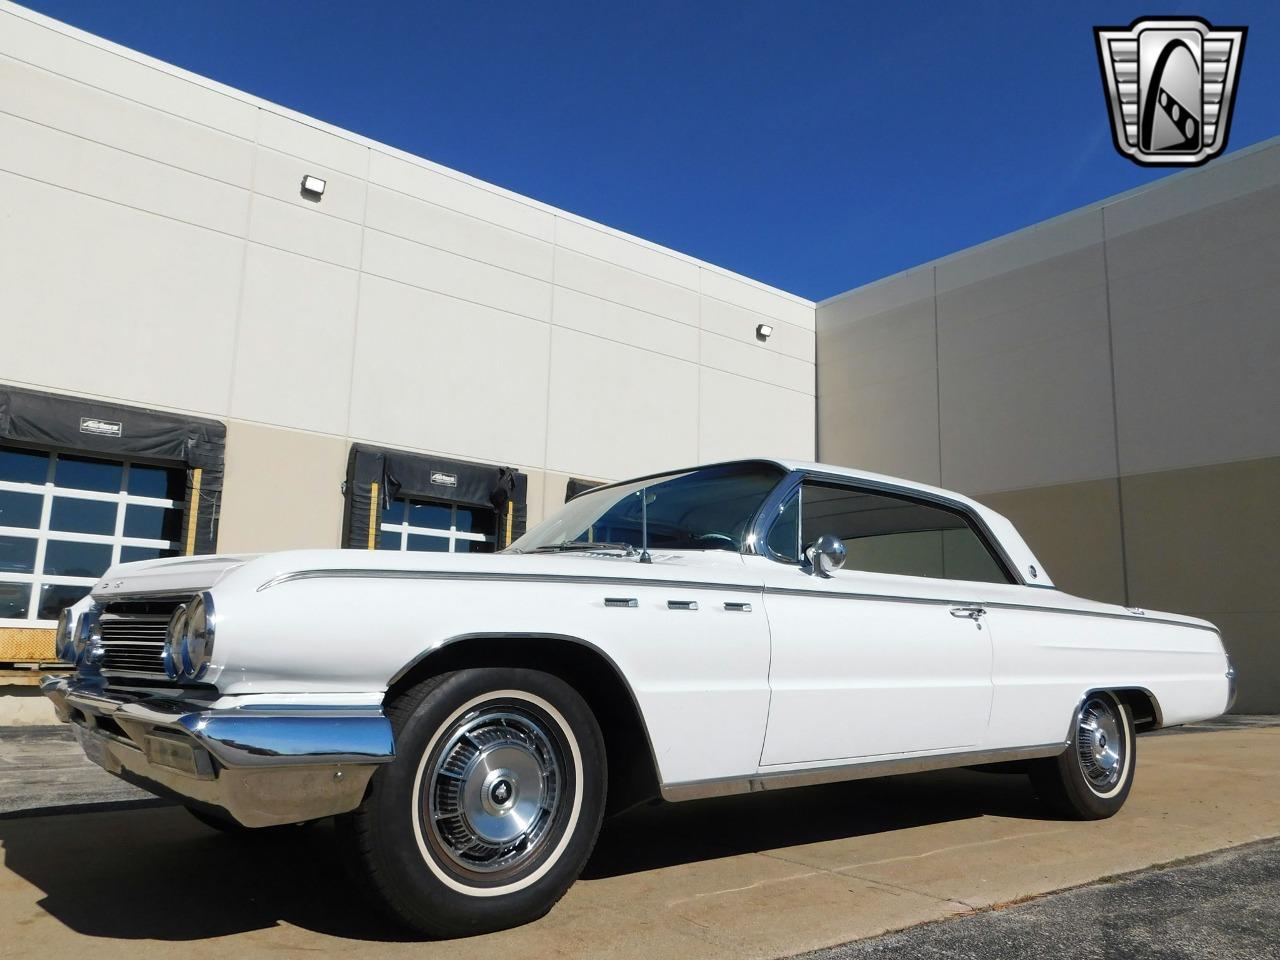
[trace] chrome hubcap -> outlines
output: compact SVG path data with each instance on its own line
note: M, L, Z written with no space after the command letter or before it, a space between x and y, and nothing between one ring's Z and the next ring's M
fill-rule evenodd
M1121 718L1114 707L1109 701L1099 697L1092 697L1081 707L1077 729L1077 752L1081 768L1091 786L1099 792L1108 791L1118 783L1125 769L1125 746Z
M562 766L555 742L537 719L519 710L506 706L482 709L462 717L446 735L426 788L426 821L433 831L439 848L451 859L469 871L489 873L511 869L529 860L540 848L554 822L562 794Z

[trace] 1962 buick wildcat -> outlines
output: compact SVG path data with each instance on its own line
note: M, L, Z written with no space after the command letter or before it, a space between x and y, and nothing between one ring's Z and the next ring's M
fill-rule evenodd
M148 561L115 567L62 620L59 640L76 673L43 682L62 719L71 722L88 755L111 772L180 801L206 822L227 828L280 826L332 816L367 889L398 919L431 936L461 935L522 923L546 913L583 869L605 814L654 797L674 801L946 767L1008 763L1029 774L1044 802L1064 816L1101 819L1119 811L1134 781L1137 732L1213 717L1230 708L1235 678L1216 629L1205 621L1088 601L1060 592L1008 520L960 494L824 465L752 459L672 472L590 490L496 556L320 551Z

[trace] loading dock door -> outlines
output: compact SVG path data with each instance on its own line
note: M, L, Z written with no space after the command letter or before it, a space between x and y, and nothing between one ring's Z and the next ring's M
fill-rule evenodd
M527 476L514 468L480 464L357 444L351 448L347 472L343 543L347 548L449 552L493 552L504 548L524 533L526 522Z
M53 626L62 608L77 601L112 563L213 552L216 543L226 428L217 421L0 385L0 663L35 663L55 660Z

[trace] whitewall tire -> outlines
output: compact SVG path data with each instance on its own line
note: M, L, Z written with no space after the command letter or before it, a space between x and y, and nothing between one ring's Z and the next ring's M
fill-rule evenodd
M1058 812L1075 819L1102 819L1115 815L1123 805L1132 787L1136 765L1136 741L1132 716L1128 707L1113 693L1102 691L1091 693L1084 697L1072 720L1070 744L1059 757L1036 761L1031 770L1032 781L1038 795Z
M539 671L511 668L475 668L434 677L406 691L387 709L396 735L397 760L377 770L362 806L340 822L350 859L382 905L407 926L430 936L444 937L474 934L517 925L540 917L555 904L580 873L594 845L604 809L606 774L604 746L597 722L581 696L562 679Z

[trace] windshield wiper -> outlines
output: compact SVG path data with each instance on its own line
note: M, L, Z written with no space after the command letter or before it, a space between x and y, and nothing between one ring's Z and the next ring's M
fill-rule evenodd
M570 541L566 540L556 544L545 545L534 548L533 552L563 552L609 550L619 550L624 552L628 555L632 555L636 552L634 546L627 543Z

